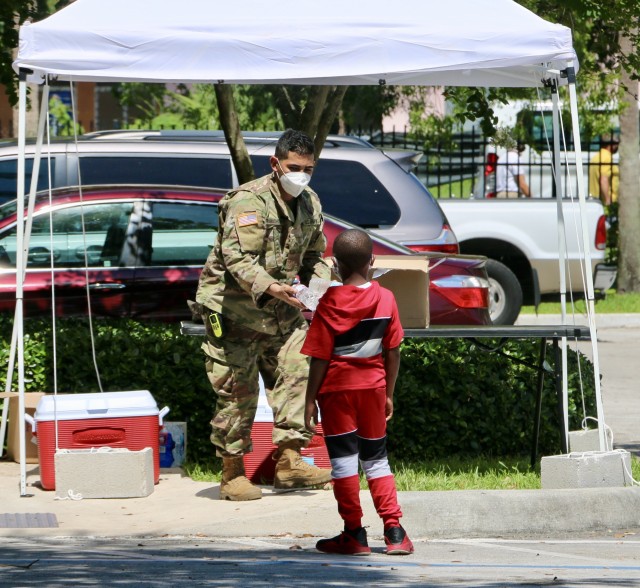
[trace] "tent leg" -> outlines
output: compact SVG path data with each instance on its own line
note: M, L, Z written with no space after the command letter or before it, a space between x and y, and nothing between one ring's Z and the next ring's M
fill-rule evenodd
M4 396L3 403L2 412L0 424L0 459L4 453L4 445L6 434L6 429L8 412L9 398Z
M47 81L43 88L41 103L41 107L36 146L29 196L28 209L22 248L23 251L28 251L34 206L40 167L42 146L44 134L49 92L49 86ZM14 321L14 326L12 334L5 389L6 394L10 392L12 387L17 347L17 321ZM8 403L4 403L2 413L0 428L0 457L2 456L4 443L6 434L6 424L8 416ZM26 267L22 267L23 281L25 275ZM16 272L18 272L18 266L16 263ZM24 421L21 421L21 425L24 426Z
M18 146L17 185L17 222L16 265L16 301L15 322L18 363L19 425L20 487L20 496L26 496L26 451L24 418L25 412L24 352L23 303L23 292L25 259L24 244L24 215L26 119L27 73L21 69L19 80Z
M551 89L552 93L553 117L554 157L554 177L556 193L558 232L559 269L561 302L561 323L566 325L566 294L567 288L566 281L566 261L567 257L566 246L566 230L563 209L563 202L564 194L562 178L560 171L562 169L560 155L561 151L560 136L560 116L558 96L558 86L557 81L553 80ZM564 435L563 447L568 446L569 425L568 420L568 381L567 340L564 336L560 343L560 353L562 365L562 387L559 392L562 396L562 405L564 409L561 416Z
M9 395L12 385L12 378L15 367L15 361L17 341L17 332L15 318L10 347L10 352L8 362L5 390L6 396L3 406L0 428L0 458L3 454L3 449L6 436L6 428L8 415L9 401Z
M582 243L585 265L585 276L587 291L587 310L592 348L596 402L600 451L607 451L607 444L604 415L601 392L597 332L595 320L595 302L591 254L586 213L586 204L580 133L578 118L577 97L575 73L573 62L569 62L567 70L572 126L574 138L576 165L582 234Z

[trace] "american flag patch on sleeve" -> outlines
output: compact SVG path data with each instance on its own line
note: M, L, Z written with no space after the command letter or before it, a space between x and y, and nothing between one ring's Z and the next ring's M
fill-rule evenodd
M239 227L254 225L258 223L257 217L257 213L255 212L248 212L241 214L237 217L237 222Z

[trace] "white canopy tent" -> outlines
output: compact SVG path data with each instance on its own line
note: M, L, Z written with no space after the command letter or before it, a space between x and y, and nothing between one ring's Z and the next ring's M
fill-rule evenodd
M251 0L220 4L205 0L155 0L151 3L141 0L79 0L43 21L21 26L19 51L14 67L20 78L19 146L22 155L18 170L18 212L22 215L25 194L24 159L27 81L61 80L106 82L117 81L368 85L372 84L525 87L568 84L575 137L579 137L575 83L576 58L569 29L542 19L511 0L450 0L446 3L405 0L401 6L392 6L385 0L370 0L364 4L334 0L303 4L287 0L271 5ZM576 156L590 330L593 349L597 407L601 449L606 448L600 387L592 271L584 205L585 197L580 152ZM28 244L24 245L23 218L19 217L17 275L15 337L17 341L22 495L25 491L24 448L24 374L22 278ZM562 289L565 293L562 201L558 198L559 244ZM565 391L566 395L566 346L563 346ZM40 124L40 140L45 126ZM559 119L555 92L556 115Z
M242 0L222 4L204 0L155 0L151 3L140 0L80 0L41 22L22 26L16 68L31 69L38 78L48 74L63 79L93 81L160 81L165 82L224 81L230 83L375 84L382 80L393 85L533 86L540 83L548 67L561 68L575 58L569 29L547 22L510 0L452 0L446 3L406 0L396 7L382 0L370 0L365 4L333 0L305 4L284 0L271 7L254 0Z

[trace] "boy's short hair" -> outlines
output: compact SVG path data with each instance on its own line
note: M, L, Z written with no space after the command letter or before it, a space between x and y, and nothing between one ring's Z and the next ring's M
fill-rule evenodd
M338 235L334 241L333 248L333 253L334 257L352 271L358 270L370 262L373 250L373 244L369 235L364 231L357 229L347 229Z
M307 134L301 131L292 129L288 129L279 137L275 150L275 156L279 159L286 159L290 151L302 156L315 154L315 147L313 142Z

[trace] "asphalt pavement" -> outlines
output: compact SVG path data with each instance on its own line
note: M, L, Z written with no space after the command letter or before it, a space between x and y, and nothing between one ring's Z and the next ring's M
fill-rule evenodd
M414 541L416 552L408 557L383 556L381 542L373 541L371 557L328 556L313 549L315 538L298 535L260 538L244 537L225 538L197 537L180 538L108 539L82 538L0 539L0 585L15 587L66 588L70 586L135 586L139 588L166 586L262 587L266 588L311 586L315 588L361 587L437 586L498 588L503 587L590 587L627 588L640 586L640 540L629 535L570 540L457 539Z
M243 503L218 501L218 485L193 481L178 470L161 470L160 482L147 498L111 499L56 500L54 492L41 490L37 465L28 465L27 496L20 496L19 465L5 460L0 462L1 514L55 515L57 526L0 528L0 537L103 537L120 538L143 537L207 537L211 538L324 537L334 535L341 526L331 490L315 490L278 493L266 487L263 500ZM399 498L404 511L404 524L417 541L478 538L567 537L585 536L597 532L607 536L638 532L640 528L640 487L560 490L417 492L401 492ZM640 397L637 393L637 367L640 354L640 326L612 327L600 323L598 335L604 406L607 423L613 430L615 446L637 451L639 446ZM382 529L367 491L362 491L362 501L372 540L382 542ZM589 344L582 343L586 353L590 352Z

